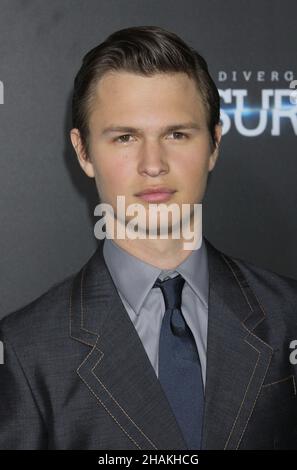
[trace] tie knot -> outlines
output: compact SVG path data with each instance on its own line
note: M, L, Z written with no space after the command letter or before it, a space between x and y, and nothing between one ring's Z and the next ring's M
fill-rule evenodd
M178 276L162 281L158 278L155 283L153 287L158 287L161 289L164 299L166 311L168 309L181 309L181 297L182 291L185 281L185 279L179 274Z

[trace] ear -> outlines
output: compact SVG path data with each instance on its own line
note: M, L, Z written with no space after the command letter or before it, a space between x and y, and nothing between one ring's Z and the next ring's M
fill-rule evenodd
M72 144L76 153L77 158L80 165L83 170L86 174L88 176L91 178L95 178L94 168L92 163L87 154L83 144L82 141L79 129L75 128L73 128L70 132L70 136Z
M212 153L209 158L209 172L211 172L214 168L219 155L219 145L221 140L222 134L222 124L220 123L215 126L215 136L216 144L214 149Z

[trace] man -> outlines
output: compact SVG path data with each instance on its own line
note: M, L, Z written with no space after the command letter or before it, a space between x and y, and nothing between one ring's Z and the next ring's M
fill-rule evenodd
M297 282L221 253L204 236L198 249L185 250L183 232L179 238L120 238L101 240L95 253L81 269L20 310L9 315L0 322L0 339L4 342L5 364L0 367L0 448L5 449L230 449L297 449L297 404L296 387L297 371L292 346L297 338ZM148 212L151 203L201 204L206 188L207 180L217 161L221 132L218 92L210 76L204 59L174 34L157 27L133 27L116 32L86 55L74 82L72 143L83 171L95 181L101 201L114 209L116 219L126 226L132 220L117 213L117 196L124 196L126 205L138 203Z

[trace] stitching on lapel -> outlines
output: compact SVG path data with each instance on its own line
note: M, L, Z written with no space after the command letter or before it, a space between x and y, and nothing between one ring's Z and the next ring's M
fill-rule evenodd
M262 386L271 361L271 356L270 359L267 365L263 379L256 396L250 413L247 420L239 440L237 445L236 450L237 450L240 444L244 434L249 422L256 403L256 402L261 391ZM261 352L255 347L245 339L246 342L256 350L259 354L257 362L255 367L255 369L259 361L261 354ZM254 371L252 375L253 376L254 375ZM255 338L259 339L258 337Z
M143 432L129 415L122 407L115 398L106 387L103 383L93 371L104 356L104 353L97 347L97 343L100 336L101 335L89 330L84 327L84 282L85 272L88 266L85 266L81 273L81 279L80 286L81 290L80 294L81 318L81 329L89 333L96 335L97 337L95 345L89 343L79 338L74 337L71 333L71 326L70 327L70 334L73 338L78 340L88 345L94 347L89 353L84 360L77 369L77 372L80 377L97 399L100 403L119 426L122 430L132 441L140 450L141 448L137 443L122 426L104 404L84 379L80 373L79 370L84 364L87 360L94 352L96 349L101 355L91 371L96 380L98 381L112 399L125 415L151 445L157 450L159 450L144 432ZM72 313L72 303L73 283L70 295L70 325L71 325Z
M85 273L87 269L87 264L83 269L81 275L80 289L80 293L81 315L81 328L85 331L92 334L97 336L97 333L89 330L84 327L84 307L83 309L84 301L84 293L83 288Z
M74 282L73 280L72 285L70 290L69 307L69 333L70 337L83 343L89 346L93 347L93 344L90 343L77 337L72 334L72 315L73 317L72 310L72 300L73 294ZM83 326L82 329L84 329ZM88 331L87 329L86 331ZM92 333L91 331L90 333Z
M156 450L157 448L144 432L142 431L129 415L122 407L115 398L106 387L103 383L94 372L93 372L96 367L104 356L104 353L97 346L97 344L98 340L100 336L99 334L94 347L93 349L92 349L78 369L83 366L84 363L91 354L96 350L101 354L101 355L91 370L91 371L95 378L101 385L112 399L126 416L133 424L139 431L150 443ZM109 413L115 420L122 430L124 430L122 427L108 410ZM131 438L136 445L141 449L141 447ZM102 402L101 401L94 392L93 392L100 402L101 404ZM130 437L128 433L126 431L126 434Z
M95 345L94 347L86 357L84 360L77 369L77 372L80 377L85 384L91 392L96 398L108 413L118 425L121 429L136 446L140 449L142 448L137 444L137 443L122 426L117 420L115 417L109 410L85 380L80 373L79 370L84 364L92 353L93 353L95 349L101 353L102 353L101 357L99 359L91 370L96 379L99 380L93 372L93 370L97 365L101 359L104 355L102 351L99 350Z
M229 435L225 445L224 449L226 449L231 437L233 431L240 414L243 405L247 395L247 392L249 388L256 369L257 368L262 352L253 345L245 338L244 341L247 343L257 351L259 355L249 382L245 391L245 393L236 417ZM252 408L240 437L237 445L236 449L237 451L241 442L246 429L249 422L264 381L270 364L272 355L271 355L268 363L266 369L262 382L254 401ZM242 292L252 312L254 311L247 295L237 275L228 259L222 254L222 256L232 273ZM256 340L261 342L273 352L273 348L262 340L254 334L246 327L244 323L249 315L241 322L242 325L249 335L253 336ZM256 295L251 289L248 284L250 292L254 295L255 299L258 303L261 310L266 319L266 315L264 309ZM262 320L261 318L254 327L255 328Z
M231 264L224 254L222 254L222 256L225 262L228 266L236 280L244 297L245 297L246 301L249 306L251 311L253 312L254 311L252 306L246 293L238 278L238 277Z

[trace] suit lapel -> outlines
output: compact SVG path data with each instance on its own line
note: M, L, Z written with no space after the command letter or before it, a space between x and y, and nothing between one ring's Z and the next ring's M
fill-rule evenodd
M265 314L238 266L233 260L217 250L206 240L208 256L209 276L209 311L207 353L206 395L202 449L238 449L254 408L262 385L270 363L273 351L271 347L255 334L254 328L264 320Z
M187 449L182 434L140 339L123 305L104 261L101 241L95 253L74 279L70 303L70 337L90 347L88 354L78 366L77 373L95 399L98 406L102 406L137 449ZM263 321L265 315L242 273L234 261L217 250L206 238L209 272L209 292L206 391L202 449L237 449L242 439L269 366L273 349L254 333L254 328Z
M70 334L73 338L91 347L89 352L77 369L78 374L95 398L98 406L103 406L106 411L119 426L119 431L125 433L136 449L187 449L185 442L162 388L139 337L120 299L104 261L102 250L102 241L94 255L76 277L74 281L70 303Z

